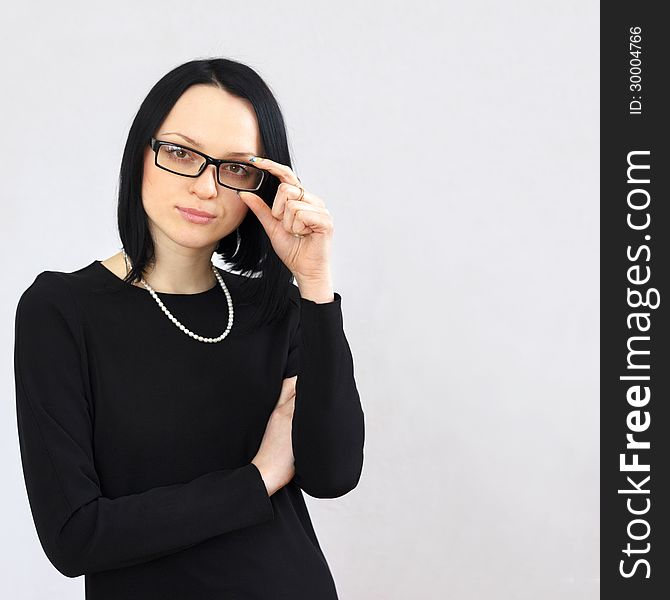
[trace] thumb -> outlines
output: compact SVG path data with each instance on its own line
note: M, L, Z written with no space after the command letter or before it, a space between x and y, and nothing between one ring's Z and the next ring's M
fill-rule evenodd
M296 389L297 375L292 377L284 379L282 383L282 387L277 404L277 406L280 406L291 400L295 395Z
M271 209L262 198L252 192L244 191L238 191L238 195L242 200L255 214L268 234L271 232L271 228L275 226L276 220L271 213Z

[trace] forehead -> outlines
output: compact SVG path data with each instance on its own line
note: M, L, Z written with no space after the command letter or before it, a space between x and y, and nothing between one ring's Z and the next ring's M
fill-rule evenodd
M262 154L260 135L254 109L248 100L234 96L221 88L212 85L198 84L187 89L177 101L160 126L157 132L179 132L199 142L203 147L195 147L210 155L217 156L235 152ZM187 142L177 136L168 136L176 141Z

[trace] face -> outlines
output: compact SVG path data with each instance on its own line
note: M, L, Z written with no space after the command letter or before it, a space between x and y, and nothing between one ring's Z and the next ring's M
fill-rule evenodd
M238 196L236 191L219 185L214 166L210 165L197 177L184 177L161 169L155 165L155 153L146 143L142 188L142 200L157 251L166 246L199 249L211 253L221 239L236 229L245 217L248 207ZM177 101L154 135L156 139L181 144L198 150L214 158L240 160L239 156L232 157L229 153L263 154L257 120L251 103L213 85L197 84L187 89ZM215 218L206 224L189 222L177 207L195 209L213 214ZM178 134L182 134L196 141L199 145L186 140Z

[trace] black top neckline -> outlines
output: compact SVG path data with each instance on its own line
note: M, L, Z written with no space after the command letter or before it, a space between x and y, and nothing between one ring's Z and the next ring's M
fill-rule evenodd
M142 294L150 294L148 289L134 285L129 282L125 281L119 277L104 265L103 265L101 260L95 259L91 265L97 267L99 271L106 273L110 280L115 281L122 287L131 288L136 292ZM220 289L220 283L217 281L214 286L204 291L196 293L180 293L156 292L157 295L171 297L183 297L185 298L205 296L213 293ZM222 275L222 270L217 267L217 271Z

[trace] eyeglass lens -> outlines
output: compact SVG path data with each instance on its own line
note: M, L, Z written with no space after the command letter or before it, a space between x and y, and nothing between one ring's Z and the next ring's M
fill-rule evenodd
M159 146L157 154L157 163L161 166L172 171L186 175L197 175L205 161L203 157L177 145L164 144ZM261 182L263 174L261 170L248 164L231 162L219 165L219 181L224 184L240 190L256 190Z

